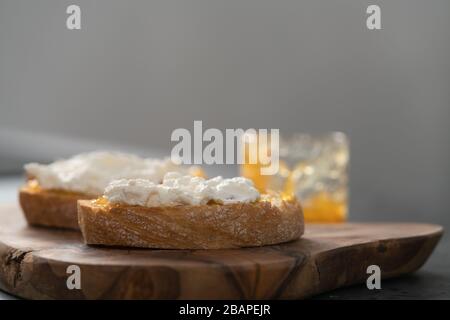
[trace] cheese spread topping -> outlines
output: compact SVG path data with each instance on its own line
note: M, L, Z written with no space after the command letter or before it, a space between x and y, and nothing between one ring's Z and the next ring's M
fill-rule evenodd
M25 165L27 175L37 180L40 186L45 189L54 189L78 192L90 195L97 196L102 195L106 187L111 181L119 179L127 179L142 178L155 183L161 183L166 172L173 171L179 171L189 175L189 169L185 167L176 165L168 159L159 159L143 158L130 154L116 152L96 151L98 152L85 153L77 155L71 158L57 161L47 165L32 163Z
M163 181L159 184L147 179L122 179L113 181L106 187L104 195L110 203L119 203L149 207L172 206L184 204L193 205L197 205L206 204L211 201L223 204L250 202L256 201L260 198L260 194L254 186L252 181L248 179L240 177L225 179L219 176L211 179L207 179L184 175L178 172L169 172L164 177Z

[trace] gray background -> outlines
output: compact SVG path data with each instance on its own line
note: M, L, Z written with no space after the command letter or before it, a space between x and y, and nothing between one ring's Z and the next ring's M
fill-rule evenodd
M319 1L249 0L55 1L44 0L36 1L0 0L0 172L19 172L23 161L45 160L83 150L107 146L139 150L145 153L170 152L170 133L177 127L192 128L194 120L203 120L205 127L230 128L280 128L282 133L340 130L347 133L351 140L351 214L354 219L413 220L443 223L449 220L450 162L450 4L448 0L418 1L407 0L385 1L323 0ZM70 31L65 28L66 7L74 2L82 7L82 31ZM382 31L368 31L365 25L367 5L377 3L382 9Z

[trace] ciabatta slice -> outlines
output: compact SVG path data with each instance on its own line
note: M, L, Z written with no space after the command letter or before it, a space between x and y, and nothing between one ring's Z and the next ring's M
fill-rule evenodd
M193 205L185 205L161 207L147 207L116 204L109 204L104 198L97 200L84 200L78 201L78 220L86 244L96 245L172 249L215 249L249 247L276 244L298 239L304 232L303 216L300 204L296 199L284 200L280 198L276 198L269 201L260 201L249 203Z
M40 188L35 182L31 181L19 189L19 200L22 210L27 221L30 225L72 229L79 230L77 215L77 201L81 199L91 199L95 197L73 192L68 192L60 190L48 190Z

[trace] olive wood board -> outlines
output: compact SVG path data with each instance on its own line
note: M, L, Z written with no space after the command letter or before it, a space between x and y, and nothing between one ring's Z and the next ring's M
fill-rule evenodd
M332 224L306 224L306 234L299 240L283 244L255 248L216 250L163 250L96 247L84 245L80 232L33 227L27 225L17 205L0 206L0 289L17 296L32 299L292 299L305 298L337 288L366 282L368 265L379 265L382 278L390 278L413 272L421 267L433 251L443 232L443 228L437 225L410 223L354 223ZM66 271L71 264L80 267L81 289L68 290L67 281L70 274Z

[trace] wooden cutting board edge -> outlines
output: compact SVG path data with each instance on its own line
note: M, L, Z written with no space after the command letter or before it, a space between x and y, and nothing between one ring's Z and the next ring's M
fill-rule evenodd
M130 266L84 262L77 264L83 269L92 275L83 290L68 290L65 286L67 261L58 260L58 252L52 257L40 256L50 249L36 249L13 245L3 242L0 231L0 288L12 294L29 299L99 299L134 298L229 299L259 299L263 298L288 299L305 298L341 287L365 282L368 276L366 269L368 265L378 263L382 270L382 278L386 279L416 271L424 264L441 238L444 229L440 226L427 224L413 224L433 231L416 236L363 241L354 245L347 245L309 254L303 249L299 251L294 244L289 244L251 249L246 249L246 260L254 258L258 267L235 264L227 265L226 261L232 262L238 252L225 251L225 257L220 257L220 252L199 252L200 257L194 252L187 260L198 266L199 270L195 270L190 267L183 270L183 257L191 253L184 251L183 256L177 257L175 252L169 253L176 256L174 262L176 271L181 271L177 276L160 266ZM210 286L203 284L199 291L194 288L203 277L207 281L212 281ZM80 244L80 250L92 250L102 252L108 249L86 247ZM269 263L259 263L264 260L264 255L270 255ZM305 238L314 245L315 239ZM180 280L184 284L174 283L174 279ZM215 290L218 286L222 286L222 292ZM348 261L361 261L352 265ZM169 251L160 250L163 256ZM187 274L192 280L182 278ZM110 275L111 279L105 279L105 275ZM143 277L144 281L139 280L139 274ZM278 264L276 258L282 259ZM49 232L48 228L41 231ZM376 225L383 226L382 222ZM362 226L367 224L355 224ZM39 232L33 228L33 232Z

